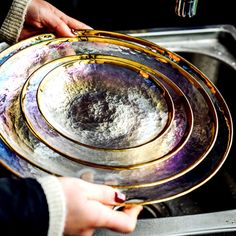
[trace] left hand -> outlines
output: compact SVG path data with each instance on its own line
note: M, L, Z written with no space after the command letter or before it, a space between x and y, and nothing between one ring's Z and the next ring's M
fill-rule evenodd
M47 32L53 33L57 36L72 37L76 37L76 35L72 33L71 29L92 29L89 26L67 15L46 1L42 0L32 0L29 4L25 18L23 30L21 32L19 39L20 40L24 39L31 36L43 33L49 33Z

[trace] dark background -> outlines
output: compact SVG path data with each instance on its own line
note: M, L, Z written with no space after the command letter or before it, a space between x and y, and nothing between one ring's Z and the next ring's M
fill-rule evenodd
M195 27L208 25L225 24L230 24L236 26L236 8L233 6L234 0L199 0L198 3L197 14L192 18L181 18L175 14L175 0L154 0L156 1L142 0L137 1L129 0L120 0L116 1L112 0L94 1L82 0L84 1L76 0L50 0L48 1L67 14L85 23L98 30L112 30L116 31L153 28L180 27Z

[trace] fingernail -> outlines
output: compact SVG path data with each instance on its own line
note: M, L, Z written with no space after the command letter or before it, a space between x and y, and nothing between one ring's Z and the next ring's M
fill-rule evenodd
M78 35L78 33L75 29L71 29L72 34L77 35Z
M115 200L116 202L121 203L125 202L126 198L124 194L120 192L115 192Z

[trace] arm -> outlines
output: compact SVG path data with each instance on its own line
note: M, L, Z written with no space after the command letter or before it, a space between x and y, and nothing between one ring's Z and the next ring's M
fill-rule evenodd
M135 206L123 209L123 211L113 211L112 207L125 200L123 195L118 194L117 190L109 186L90 183L77 178L60 177L50 176L46 176L35 179L31 178L18 179L6 178L0 178L0 224L1 232L9 236L21 235L28 236L53 236L70 235L91 236L96 228L107 228L119 232L128 233L133 231L137 221L137 217L142 208L141 206Z
M6 235L29 235L40 236L47 235L49 217L48 216L48 208L47 201L42 188L40 184L34 179L22 179L4 178L0 178L0 224L1 234Z
M113 211L113 206L125 201L125 196L117 192L118 190L108 186L96 184L84 181L78 178L61 177L57 178L52 176L50 177L43 177L38 179L44 190L48 201L50 218L48 236L59 236L63 234L68 236L70 235L91 236L96 228L107 228L111 230L123 233L128 233L134 231L136 224L138 215L142 209L142 206L136 206L125 208L121 211ZM57 185L59 191L55 192L50 190ZM59 202L63 203L61 209ZM47 180L51 178L51 183Z

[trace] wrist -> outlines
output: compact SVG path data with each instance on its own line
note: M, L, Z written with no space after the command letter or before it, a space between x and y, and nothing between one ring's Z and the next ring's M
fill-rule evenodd
M46 196L49 210L49 223L48 236L59 236L63 235L64 227L65 227L66 209L65 197L63 191L61 184L58 179L60 179L54 176L47 176L45 177L37 178L38 181L41 185L43 189Z

